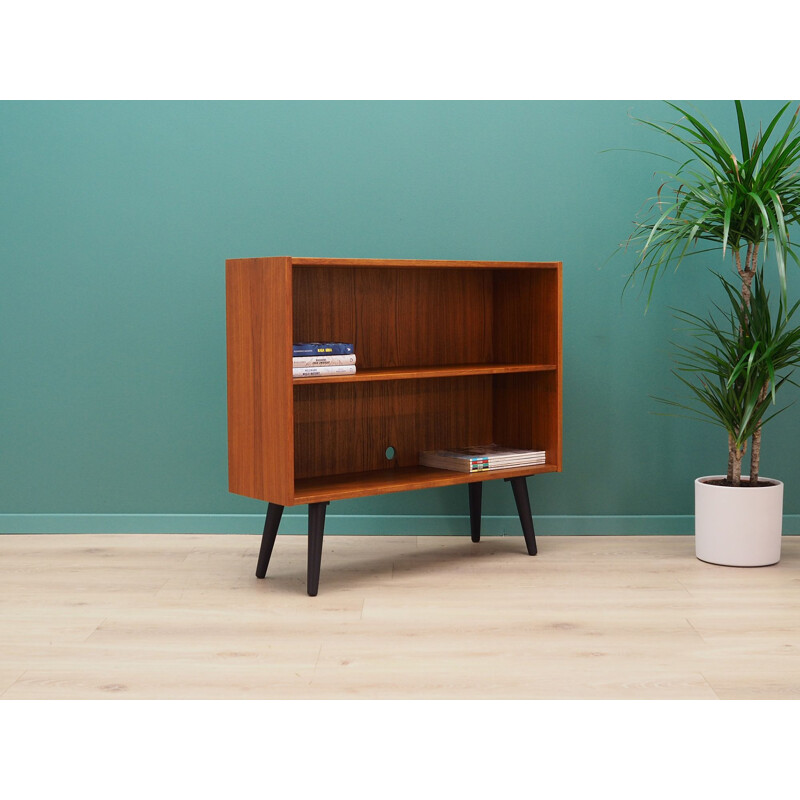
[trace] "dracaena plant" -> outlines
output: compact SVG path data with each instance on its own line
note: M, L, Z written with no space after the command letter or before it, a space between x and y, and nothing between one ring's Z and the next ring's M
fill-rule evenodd
M645 120L637 120L679 144L685 160L663 156L678 166L673 172L658 172L663 180L643 221L638 222L627 244L638 246L636 263L625 287L641 276L648 285L648 305L659 277L670 265L676 268L687 258L715 251L724 259L730 254L741 284L739 295L741 319L738 329L742 348L750 330L752 290L755 276L768 260L774 257L781 296L779 314L787 315L787 263L790 259L800 265L796 244L789 239L792 227L800 220L800 106L792 115L786 116L791 103L785 104L763 129L750 138L741 102L735 101L740 151L738 155L709 120L671 103L667 104L683 116L671 126ZM753 424L749 421L734 437L740 462L746 443L745 430L752 440L750 483L758 483L762 423L767 419L762 413ZM774 400L775 378L767 373L759 375L762 380L754 409ZM723 413L721 406L714 414Z
M686 324L694 340L692 346L675 344L676 377L690 390L692 403L659 398L661 402L691 412L693 416L724 428L728 436L729 451L727 481L734 486L741 485L742 462L748 442L762 425L785 409L773 410L778 389L791 379L792 372L800 363L800 327L791 324L800 302L786 310L781 294L776 314L771 311L769 293L764 289L763 270L754 275L749 302L745 303L741 291L721 275L717 275L727 296L727 307L716 306L717 315L702 317L679 309L674 316ZM755 453L755 473L750 476L751 483L757 483L759 454Z

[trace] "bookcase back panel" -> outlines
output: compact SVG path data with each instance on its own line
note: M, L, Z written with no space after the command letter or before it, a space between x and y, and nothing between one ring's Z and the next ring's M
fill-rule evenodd
M341 340L354 343L359 369L371 368L483 363L492 361L493 331L492 275L490 270L355 268L333 267L294 267L293 274L293 341Z
M413 466L418 463L418 453L422 450L486 444L492 441L492 376L465 377L391 382L296 385L294 389L295 432L295 479ZM390 460L385 456L388 447L394 448L394 458Z

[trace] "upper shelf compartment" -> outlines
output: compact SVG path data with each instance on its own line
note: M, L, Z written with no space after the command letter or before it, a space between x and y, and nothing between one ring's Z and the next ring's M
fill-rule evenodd
M292 341L346 341L355 343L357 374L344 380L385 380L466 374L490 374L551 368L559 363L559 271L557 263L394 261L348 261L332 259L292 259ZM305 383L314 379L296 379Z

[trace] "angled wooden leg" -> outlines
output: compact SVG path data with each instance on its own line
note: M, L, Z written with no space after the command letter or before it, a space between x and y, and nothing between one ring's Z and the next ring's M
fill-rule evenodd
M537 548L533 523L525 476L505 479L511 483L517 509L519 515L528 553L529 555L533 556L537 554Z
M468 483L469 497L469 503L471 538L473 542L480 542L481 514L482 482Z
M308 556L307 579L307 592L309 596L317 596L320 572L324 526L327 502L309 503L308 512Z
M270 503L268 507L257 565L256 572L256 578L264 578L266 573L278 530L284 507L278 504Z

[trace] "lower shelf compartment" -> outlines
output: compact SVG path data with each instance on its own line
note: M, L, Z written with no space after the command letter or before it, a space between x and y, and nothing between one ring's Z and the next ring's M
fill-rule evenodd
M309 478L298 480L295 485L294 505L412 490L538 474L558 471L558 467L550 464L503 470L490 470L472 473L465 473L420 466L415 466Z

